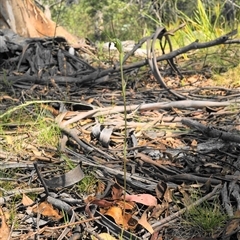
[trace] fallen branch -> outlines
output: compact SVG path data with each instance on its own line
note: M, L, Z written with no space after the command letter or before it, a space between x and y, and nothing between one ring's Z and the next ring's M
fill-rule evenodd
M229 41L229 38L237 34L237 30L235 30L214 40L208 42L200 43L199 43L197 39L196 41L182 48L173 51L167 54L165 54L156 58L157 62L165 60L169 60L174 58L177 56L192 50L207 48L215 46L222 44L230 44L233 42ZM83 78L78 78L77 83L80 79L81 82L85 82L105 76L114 72L119 72L121 67L117 66L116 68L110 68L102 71L97 74L97 78L95 72L87 76L81 77ZM142 61L122 66L124 70L128 70L141 67L148 64L148 60L147 59ZM236 39L233 43L238 43L237 42Z
M127 106L127 110L128 112L136 110L136 109L141 110L153 110L166 109L177 108L181 109L192 108L204 108L208 106L209 107L221 107L228 106L232 104L239 104L240 102L234 100L234 101L217 102L205 101L183 100L181 101L168 102L148 103L150 104L133 105ZM107 115L116 113L120 113L124 112L124 106L117 106L113 107L110 107L94 109L87 112L76 113L76 115L70 119L61 124L61 127L64 127L68 125L81 120L82 119L90 117L95 117Z
M199 205L210 198L214 196L216 193L222 186L220 183L219 185L215 186L215 187L212 192L199 199L195 202L175 213L153 224L152 226L154 230L154 232L159 231L160 228L161 230L161 226L166 223L182 215L187 210L189 210ZM143 239L150 237L150 233L145 233L147 234L143 235Z
M156 40L159 39L161 48L164 55L164 48L162 42L162 40L166 32L166 29L162 27L161 27L159 28L158 28L154 36L150 47L150 40L148 40L147 49L147 53L148 63L153 74L155 78L163 88L164 88L170 93L175 96L179 99L184 100L182 99L186 99L186 96L178 94L178 93L168 88L162 77L158 68L156 56L155 52ZM172 69L175 72L182 78L181 74L178 70L173 60L173 58L171 58L167 60L167 61L169 65ZM171 53L172 51L172 47L171 42L169 38L169 36L165 36L165 39L168 44L170 48Z
M240 143L240 138L239 134L234 134L230 132L227 132L220 130L214 128L209 126L206 126L196 121L189 119L184 118L182 121L183 124L188 126L188 127L196 129L203 133L205 135L212 138L216 138L221 139L228 142L233 142Z

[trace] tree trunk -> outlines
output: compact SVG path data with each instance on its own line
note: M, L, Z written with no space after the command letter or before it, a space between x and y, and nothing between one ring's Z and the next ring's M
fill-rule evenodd
M75 36L66 31L62 26L56 26L56 23L46 17L42 11L36 6L32 0L0 0L0 29L9 28L13 30L13 31L21 36L26 37L49 37L60 36L65 38L69 43L74 44L78 43L79 39Z

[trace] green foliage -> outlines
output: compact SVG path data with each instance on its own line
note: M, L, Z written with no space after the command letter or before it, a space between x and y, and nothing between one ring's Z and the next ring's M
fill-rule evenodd
M208 11L204 6L202 1L201 0L197 0L197 7L194 12L193 10L193 15L194 16L190 17L183 12L179 12L181 16L182 20L186 22L186 27L184 28L184 32L185 36L189 41L189 43L197 40L202 41L209 41L217 37L222 34L218 27L221 24L217 21L219 20L221 11L220 12L221 7L219 5L215 6L214 13L212 11ZM216 17L214 23L212 24L211 20L214 16Z
M151 35L155 31L158 26L164 26L169 30L174 29L184 22L186 26L175 33L171 40L174 49L185 46L195 41L204 42L214 39L232 30L238 23L237 18L240 14L240 8L235 7L235 22L226 22L226 10L225 6L228 1L214 0L198 0L194 1L182 0L170 0L166 1L162 0L148 1L140 0L136 1L122 0L105 0L101 1L93 0L82 0L75 4L67 5L66 1L59 4L53 5L56 0L44 0L45 4L52 5L52 17L59 24L63 26L76 35L82 37L87 37L94 41L107 42L111 39L116 38L120 40L132 40L139 41L142 37ZM204 66L211 62L213 73L219 73L224 72L228 68L234 67L239 57L235 45L223 46L200 49L191 55L183 54L185 61L190 59L194 62L199 62L198 67ZM97 62L103 61L108 62L111 60L103 56L100 51ZM234 4L240 5L240 0L236 0ZM233 56L233 51L236 57L225 57L228 56ZM193 68L190 64L188 68Z
M46 119L42 119L38 124L38 128L39 132L37 137L37 141L40 145L44 145L57 146L61 132L59 128L55 123L51 121L51 122L46 121Z
M20 220L17 217L17 205L21 199L21 195L15 195L15 197L13 199L10 204L9 219L9 224L13 225L14 228L18 228L19 224L20 224Z
M87 173L84 178L80 181L78 185L78 189L80 193L89 194L90 194L94 193L96 189L96 185L98 181L96 177L91 173Z
M217 0L199 0L195 1L181 0L172 0L164 1L162 0L148 1L110 0L104 0L100 1L94 0L84 0L78 1L78 4L72 4L70 5L63 1L60 3L56 4L57 0L43 0L45 5L51 6L52 18L60 24L64 26L74 34L78 36L88 37L94 40L99 40L106 41L110 38L118 37L121 40L127 40L131 39L137 41L144 36L153 32L159 25L164 26L175 25L183 21L191 25L189 30L197 31L201 25L201 30L208 29L207 36L208 38L213 36L208 34L212 29L214 33L216 28L226 28L225 19L223 16L225 1ZM236 16L238 15L239 9L235 7ZM99 36L96 32L96 28L99 28ZM240 5L240 0L234 2Z
M201 229L199 230L205 232L210 233L214 233L219 227L223 226L225 221L227 220L227 216L224 214L220 208L220 204L218 203L209 203L205 202L201 205L193 208L189 210L185 213L186 224L192 227L195 227Z
M91 16L87 13L92 9L85 8L84 5L80 4L79 5L75 5L65 9L63 15L62 13L58 23L63 26L70 30L73 34L80 37L87 36L92 36L94 32L93 22Z
M185 199L185 204L188 210L184 213L183 218L183 223L190 228L194 228L199 230L201 232L208 234L212 234L219 228L223 226L226 221L228 217L224 212L218 199L216 197L214 200L210 201L206 201L199 205L188 209L187 205L188 206L192 203L198 200L201 196L201 191L199 190L192 190L189 199Z
M30 102L27 102L12 108L8 110L4 113L0 115L1 122L0 127L0 139L3 138L5 143L5 148L13 147L14 145L14 150L20 151L25 147L23 143L36 145L57 147L59 142L59 138L61 133L60 129L55 122L48 110L47 110L42 106L39 105L44 101L34 101ZM16 126L16 132L15 136L7 136L6 132L10 126ZM26 131L29 135L29 138L25 138L17 137L24 134ZM10 150L13 151L13 148Z
M126 39L131 39L138 40L142 36L143 32L142 26L144 26L144 22L141 22L140 16L136 17L136 13L138 12L137 6L134 4L126 3L122 1L104 1L105 3L104 5L102 1L98 1L96 5L92 3L96 1L82 1L77 5L73 5L70 7L66 8L59 19L59 24L64 26L68 28L74 35L89 37L93 39L95 38L96 22L99 21L98 26L101 30L101 40L107 41L109 37L114 38L112 37L118 36L121 40ZM96 19L96 15L97 11L102 12L102 20ZM56 20L56 17L53 18Z
M38 132L37 137L36 139L38 144L46 146L46 145L55 146L55 147L58 146L59 140L61 134L61 130L60 129L57 125L54 120L49 113L48 110L39 108L38 104L37 106L36 104L35 110L37 114L37 119L36 117L35 123L33 127L33 131L37 131Z

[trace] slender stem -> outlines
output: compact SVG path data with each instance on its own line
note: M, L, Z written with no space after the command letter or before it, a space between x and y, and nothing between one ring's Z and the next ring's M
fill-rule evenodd
M120 61L121 73L122 87L122 91L124 107L124 145L123 149L124 159L124 200L125 202L126 188L126 178L127 168L126 164L127 162L127 111L126 94L126 81L124 80L123 71L123 67L122 69L123 63L123 53L124 52L120 53Z
M124 108L124 137L123 156L123 161L124 179L124 202L125 203L126 193L127 183L126 179L127 177L127 165L126 167L127 159L127 111L126 92L126 82L124 78L123 66L124 54L122 44L120 40L118 39L114 39L113 42L119 53L120 70L121 74L121 78L122 92ZM123 217L125 214L125 204L124 205L123 213ZM122 229L122 234L120 235L123 235L124 227Z

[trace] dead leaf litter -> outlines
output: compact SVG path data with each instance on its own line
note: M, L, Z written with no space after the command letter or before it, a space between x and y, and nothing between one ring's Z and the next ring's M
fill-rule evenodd
M239 235L239 208L240 136L239 87L232 88L213 86L214 81L202 72L186 75L182 63L171 65L164 64L159 72L157 62L163 61L155 55L153 45L149 49L147 61L139 59L137 63L124 65L124 76L127 81L127 133L126 174L123 169L124 155L123 150L125 121L118 62L105 69L97 66L97 61L93 57L90 63L81 57L81 53L73 55L68 52L69 47L64 38L42 38L40 39L27 39L26 46L14 48L14 43L6 43L1 61L0 134L1 147L0 152L0 186L0 239L6 239L10 234L12 239L173 239L225 239ZM153 44L167 34L165 28L160 28L148 39ZM216 44L221 44L230 39L231 34L216 40ZM41 116L45 124L42 129L36 128L37 120ZM45 135L44 129L49 134L55 128L59 130L55 136ZM90 175L93 179L93 183L88 179ZM174 52L162 56L171 56ZM124 180L127 186L124 190Z

